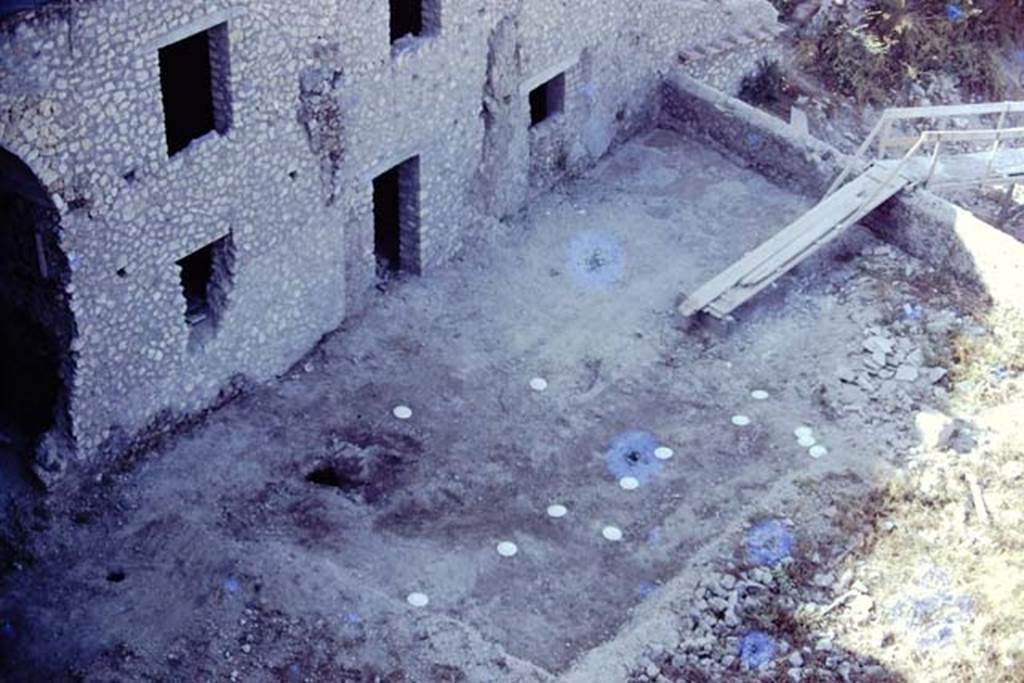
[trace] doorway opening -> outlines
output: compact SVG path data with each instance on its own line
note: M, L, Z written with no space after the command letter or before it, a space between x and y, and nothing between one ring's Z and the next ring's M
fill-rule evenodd
M0 147L0 321L0 433L0 454L6 454L5 473L10 474L12 468L28 476L36 448L46 433L52 432L62 447L71 445L68 393L73 370L70 348L74 327L66 291L70 275L68 262L59 244L60 215L38 178L17 156Z
M415 156L378 175L373 181L374 227L374 246L378 276L384 278L391 274L402 272L419 273L420 197L419 156Z

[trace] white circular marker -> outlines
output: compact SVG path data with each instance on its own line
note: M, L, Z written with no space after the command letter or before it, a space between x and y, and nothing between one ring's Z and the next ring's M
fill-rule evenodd
M769 395L767 391L761 390L753 390L750 395L753 399L762 401L768 399Z
M821 445L815 445L810 448L808 452L811 457L817 459L822 457L826 455L828 451L826 447Z
M672 458L675 452L670 448L665 446L658 446L654 451L655 457L661 460L666 460Z
M751 422L750 417L743 415L736 415L731 418L732 425L743 427L744 426L748 426Z
M547 509L547 513L549 517L556 518L560 518L565 517L568 511L564 505L557 504L552 504Z
M515 543L504 541L499 543L498 543L496 548L499 555L503 557L512 557L518 553L518 549Z
M539 377L534 377L536 378L531 379L529 383L531 388L532 389L539 392L546 390L548 386L548 382L543 378Z
M801 435L798 439L798 443L801 447L808 448L816 445L816 439L812 436L804 434L806 435Z
M425 594L417 592L413 592L407 596L406 600L409 605L416 607L426 607L429 603L429 597Z
M794 434L798 439L808 437L813 437L813 431L811 427L805 426L800 426L794 430Z
M412 410L408 406L400 405L394 408L392 412L393 412L394 417L404 420L411 418L412 414Z
M638 478L627 476L620 479L619 482L620 487L625 490L633 490L637 489L640 485Z
M623 532L617 527L609 525L604 527L602 530L602 534L605 539L609 541L620 541L623 537Z

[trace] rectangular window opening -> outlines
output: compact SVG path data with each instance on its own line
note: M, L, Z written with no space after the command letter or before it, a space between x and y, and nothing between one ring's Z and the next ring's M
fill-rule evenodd
M440 0L389 0L390 14L390 38L392 45L407 36L416 37L427 37L437 35L440 30Z
M539 124L564 110L565 92L565 74L561 73L530 91L529 96L531 127Z
M160 78L168 154L172 156L186 147L193 141L214 130L223 135L231 125L230 72L227 23L222 23L158 49Z
M228 234L177 261L180 271L182 291L186 302L185 320L190 330L190 344L211 337L218 327L228 302L228 295L233 284L234 250L232 235Z
M399 272L419 273L420 201L419 156L411 158L376 177L373 182L374 226L374 244L378 276L383 277Z

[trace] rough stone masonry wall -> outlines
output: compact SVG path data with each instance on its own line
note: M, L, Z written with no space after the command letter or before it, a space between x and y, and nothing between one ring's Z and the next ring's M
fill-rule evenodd
M619 140L653 121L658 83L685 45L776 19L766 0L475 0L442 0L437 34L389 45L388 2L359 0L272 2L268 0L91 0L57 5L0 19L0 144L31 166L61 211L61 242L72 268L69 289L77 332L70 406L79 459L92 459L132 435L208 406L236 374L262 380L282 371L362 304L374 280L372 178L415 154L419 156L421 222L417 258L425 274L449 260L470 234L515 211L562 175L591 164ZM158 56L158 47L226 21L229 128L208 134L169 159L166 148ZM190 344L178 260L230 233L234 249L233 280L215 333L201 345ZM547 123L529 128L529 84L554 71L566 73L565 111ZM225 93L217 92L218 128L224 118ZM218 52L214 70L226 71Z

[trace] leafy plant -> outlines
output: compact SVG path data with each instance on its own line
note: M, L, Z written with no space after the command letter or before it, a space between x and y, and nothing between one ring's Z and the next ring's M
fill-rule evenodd
M820 22L810 50L804 56L817 66L822 76L835 88L862 101L884 102L913 83L925 87L941 76L952 77L969 93L984 97L1000 97L1007 83L1000 73L997 54L1009 52L1016 54L1024 47L1024 0L961 0L957 2L938 0L872 0L858 9L849 4L834 6L832 12Z
M778 61L762 58L758 63L756 70L742 79L739 94L740 99L751 104L758 106L780 102L782 98L784 87L784 78Z

